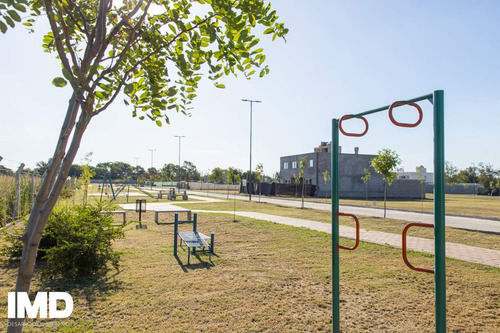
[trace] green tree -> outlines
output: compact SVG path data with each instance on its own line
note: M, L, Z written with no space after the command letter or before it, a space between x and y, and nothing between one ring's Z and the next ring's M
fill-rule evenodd
M92 152L86 154L83 160L84 164L82 166L82 171L79 177L79 182L83 189L84 194L83 195L83 206L87 206L87 200L88 188L90 184L90 181L93 175L90 169L89 165L91 161Z
M200 174L196 167L192 162L188 161L184 161L181 169L185 176L184 178L189 182L189 180L198 181L200 178Z
M301 207L303 210L304 206L305 187L304 174L304 170L307 166L307 159L308 158L304 157L298 160L298 166L300 169L300 171L298 175L298 181L302 183L301 190Z
M225 170L221 168L217 167L211 171L211 172L209 176L209 182L220 183L224 182L223 181L223 175Z
M388 149L384 149L378 152L378 156L371 160L371 165L377 173L381 175L384 181L384 219L386 216L386 210L387 188L389 185L390 187L397 176L396 171L401 162L399 155L395 151Z
M328 170L326 170L322 173L324 182L325 186L326 185L328 181L332 180L331 179L331 178L330 174ZM325 198L327 197L326 190L325 192Z
M281 176L279 171L275 172L274 177L273 175L274 180L278 183L280 183Z
M361 177L361 180L365 183L365 187L366 205L368 205L368 183L371 178L371 173L368 168L364 168L364 176Z
M458 169L449 161L445 161L445 183L452 185L454 185L458 183Z
M235 213L236 209L236 191L234 191L233 198L233 222L236 222L236 217ZM242 178L241 176L241 172L239 173L233 173L233 181L237 183L241 183Z
M255 169L256 175L256 179L259 183L259 203L261 200L261 190L263 175L264 177L263 165L262 163L258 163Z
M500 173L499 170L495 169L491 164L487 163L480 162L478 165L478 181L484 188L493 187L496 183L497 179Z
M40 175L38 176L43 176L44 174L48 169L51 162L51 159L49 159L48 162L42 161L37 162L34 170L36 174ZM69 172L68 173L69 175Z
M471 166L466 168L459 171L457 175L457 181L460 183L474 183L474 184L478 182L478 169L474 164Z
M138 0L113 2L109 0L84 1L80 0L25 0L26 6L19 6L13 1L0 8L3 20L5 12L16 21L20 13L38 15L47 19L51 30L43 39L43 47L46 52L55 53L61 64L62 75L52 81L56 87L70 86L71 95L54 154L39 192L23 238L24 247L15 291L20 292L29 292L39 241L48 219L60 194L85 132L92 119L106 110L119 96L123 97L125 105L131 108L132 115L141 119L149 118L161 127L163 122L169 123L168 110L189 114L189 104L195 97L202 75L212 80L217 88L225 88L218 80L224 75L241 73L248 78L257 73L261 76L266 75L269 71L255 31L270 34L273 38L286 36L287 30L279 21L276 12L262 0L248 1L197 0ZM23 319L9 319L9 332L21 332ZM6 31L2 21L1 30Z
M229 197L229 186L230 184L239 183L239 182L241 179L241 170L237 169L233 167L229 167L226 171L226 175L227 189L228 189L227 194L227 200Z
M418 166L420 167L416 167L416 171L418 179L420 184L421 190L421 195L422 211L423 209L423 204L425 197L425 187L426 179L424 175L423 174L423 166ZM446 174L446 170L445 173ZM445 176L446 179L446 175Z

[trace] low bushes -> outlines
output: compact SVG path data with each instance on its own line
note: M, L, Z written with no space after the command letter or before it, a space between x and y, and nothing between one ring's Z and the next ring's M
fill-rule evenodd
M87 276L97 274L104 274L111 266L118 270L120 259L120 253L112 249L112 241L124 236L123 227L112 227L113 218L100 213L103 209L102 204L84 206L80 205L65 206L60 205L55 208L49 219L41 240L38 253L37 261L42 261L46 263L42 268L43 274L51 277L60 276L68 278ZM11 235L6 235L7 244L3 247L2 252L10 259L20 259L22 252L22 243L18 238ZM24 227L18 230L19 236L24 232Z

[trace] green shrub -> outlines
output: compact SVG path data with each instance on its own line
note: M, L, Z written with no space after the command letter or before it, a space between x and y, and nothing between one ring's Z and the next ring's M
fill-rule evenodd
M120 258L120 253L112 250L112 241L124 236L123 227L112 227L113 217L99 213L103 210L102 204L84 206L80 205L64 206L60 205L56 206L49 219L40 243L37 260L47 261L42 270L44 275L51 277L58 276L72 278L106 273L111 266L118 270ZM10 242L9 246L4 248L2 252L12 259L20 258L22 251L22 243L10 235L6 237Z

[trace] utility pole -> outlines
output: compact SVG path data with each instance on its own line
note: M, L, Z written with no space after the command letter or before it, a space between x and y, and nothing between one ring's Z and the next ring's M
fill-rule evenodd
M137 168L138 164L139 157L134 157L135 161L135 165Z
M247 187L249 190L249 201L251 201L252 187L252 109L253 103L260 103L262 102L258 100L254 100L242 99L242 101L251 103L250 104L250 159L249 178L249 183Z
M178 187L180 190L181 173L181 163L180 165L181 159L180 160L181 154L181 138L185 138L185 136L176 135L173 137L177 137L179 140L179 150L178 167Z

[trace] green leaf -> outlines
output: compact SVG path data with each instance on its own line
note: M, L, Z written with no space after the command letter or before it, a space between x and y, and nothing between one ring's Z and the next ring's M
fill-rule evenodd
M105 99L109 96L104 92L100 91L96 91L95 94L95 96L99 99Z
M134 87L133 83L129 83L131 84L127 84L124 89L124 93L127 94L131 94L133 92L134 88Z
M223 84L215 83L215 86L218 88L224 89L225 87L225 85Z
M71 74L66 68L62 68L62 72L64 77L69 81L71 81L73 78Z
M269 34L273 32L274 32L274 28L272 27L268 28L262 33L265 34Z
M156 125L160 127L162 127L162 122L160 120L156 120Z
M65 87L67 85L67 81L63 78L61 77L57 77L53 79L52 84L57 87Z
M18 3L14 3L13 6L13 7L19 11L24 12L26 12L26 8L22 5Z
M7 31L7 27L4 23L0 21L0 29L2 33L5 33Z
M19 15L16 11L12 10L8 10L7 12L12 19L18 22L22 21L21 20L20 16Z
M14 21L8 16L3 16L4 20L8 23L7 24L13 28L15 27Z

